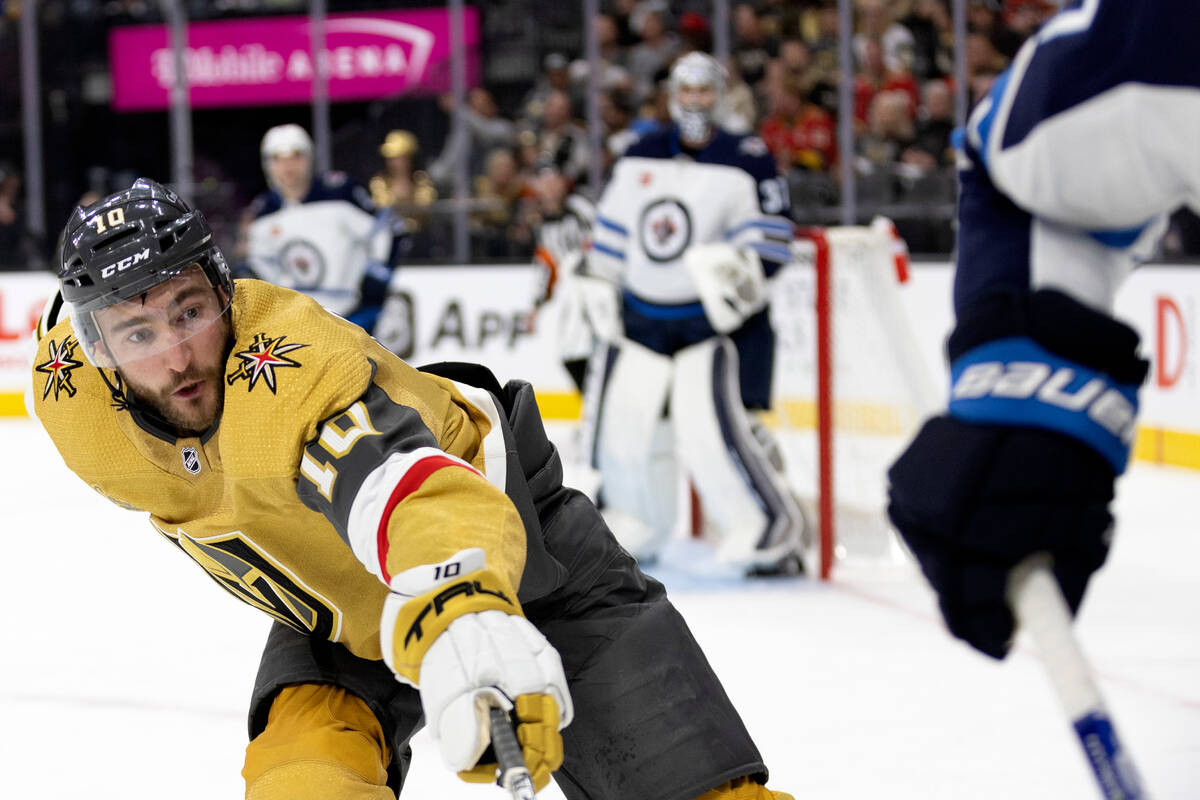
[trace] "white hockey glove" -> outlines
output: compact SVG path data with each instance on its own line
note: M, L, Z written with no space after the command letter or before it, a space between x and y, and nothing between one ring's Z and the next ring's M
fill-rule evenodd
M469 547L440 564L418 566L393 577L381 620L381 643L384 660L400 680L418 687L426 720L447 766L468 782L491 782L497 779L497 762L479 763L490 742L489 710L497 706L511 712L525 762L537 790L543 788L564 759L561 732L573 719L573 708L559 655L541 633L524 618L514 592L503 578L486 568L483 550Z
M746 248L737 248L727 243L695 244L683 253L683 262L695 285L709 323L718 333L725 334L737 329L750 316L764 308L767 304L766 283L761 261L756 253Z

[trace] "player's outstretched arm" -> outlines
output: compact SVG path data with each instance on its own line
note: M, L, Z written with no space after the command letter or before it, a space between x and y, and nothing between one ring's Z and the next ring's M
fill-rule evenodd
M1135 426L1138 389L1149 365L1137 355L1138 336L1131 328L1060 293L1044 290L1034 292L994 291L964 312L950 340L951 398L948 413L929 420L889 472L889 513L937 593L942 613L952 633L988 655L1002 659L1010 649L1014 620L1004 597L1010 570L1033 552L1051 553L1054 573L1073 612L1077 611L1091 574L1103 564L1110 544L1114 480L1125 468Z
M526 765L537 789L544 787L564 759L561 732L573 719L573 708L559 655L541 633L525 619L513 588L503 576L486 568L484 550L468 548L441 563L411 568L393 577L381 624L382 649L385 661L399 679L419 688L426 720L447 765L468 782L495 782L498 768L494 754L482 762L490 744L490 710L495 707L511 712Z

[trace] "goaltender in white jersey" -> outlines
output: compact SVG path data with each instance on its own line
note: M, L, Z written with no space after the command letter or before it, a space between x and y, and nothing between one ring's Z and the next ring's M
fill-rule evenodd
M707 525L719 538L718 557L752 572L772 572L794 566L804 519L786 484L778 449L748 411L770 406L774 340L767 310L767 281L787 259L794 225L787 219L788 189L760 138L730 134L719 127L725 72L709 55L692 53L677 61L670 75L670 107L674 124L634 143L618 163L598 207L588 271L619 283L623 335L598 354L589 397L595 431L593 461L601 476L600 502L613 529L626 547L642 559L653 557L674 526L676 463L684 469L702 500Z

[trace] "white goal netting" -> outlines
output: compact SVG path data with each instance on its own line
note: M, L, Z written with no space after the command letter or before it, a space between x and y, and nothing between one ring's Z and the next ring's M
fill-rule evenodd
M825 540L824 576L836 564L851 562L887 562L904 558L903 550L886 517L886 468L911 438L922 420L941 405L938 389L919 350L902 294L908 255L886 219L868 227L841 227L806 230L793 244L794 259L777 278L771 313L777 335L773 420L795 489L818 524L824 515L832 518L817 526ZM831 417L821 426L821 386L826 386ZM818 368L824 315L828 369ZM821 454L821 435L827 436L825 455ZM826 270L828 281L818 278Z

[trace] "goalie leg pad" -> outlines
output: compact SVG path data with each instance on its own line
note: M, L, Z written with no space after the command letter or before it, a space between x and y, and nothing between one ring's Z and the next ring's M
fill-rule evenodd
M628 339L614 344L600 400L595 446L596 465L601 477L601 493L606 519L619 541L635 555L644 558L652 555L670 534L674 524L676 471L669 428L660 421L672 374L672 360Z
M300 684L283 688L272 703L267 727L247 745L243 775L246 780L246 800L323 800L332 796L349 800L394 800L395 795L388 785L388 765L390 758L382 727L365 702L341 688L328 684Z
M719 537L718 556L724 562L747 567L770 567L798 549L802 517L781 470L782 464L773 464L769 447L754 434L752 422L741 401L737 352L729 341L721 336L687 348L675 355L675 371L671 394L672 416L679 458L691 478Z

